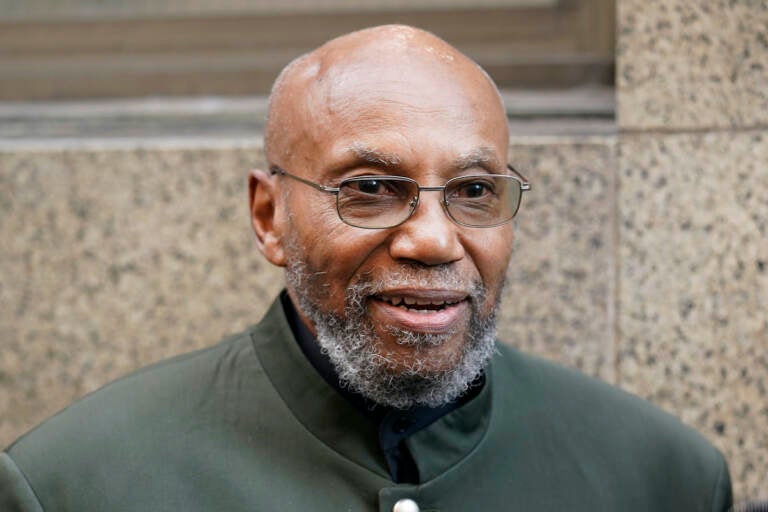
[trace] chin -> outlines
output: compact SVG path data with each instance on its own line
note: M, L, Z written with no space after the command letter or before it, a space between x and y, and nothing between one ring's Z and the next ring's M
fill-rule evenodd
M406 372L415 372L427 375L432 375L450 371L460 364L465 335L455 334L448 336L429 333L411 332L405 336L401 335L393 339L391 334L386 334L382 337L388 340L382 342L384 357L390 362L392 370L399 373Z

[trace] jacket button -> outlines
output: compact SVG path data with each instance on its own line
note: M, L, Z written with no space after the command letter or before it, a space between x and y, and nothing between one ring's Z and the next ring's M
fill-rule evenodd
M419 512L420 509L416 502L410 499L402 499L397 501L393 507L393 512Z

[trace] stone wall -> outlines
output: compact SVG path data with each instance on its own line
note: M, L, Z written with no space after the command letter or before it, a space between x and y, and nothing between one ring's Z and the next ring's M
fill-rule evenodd
M621 386L646 397L695 426L719 446L729 458L737 498L768 498L768 237L768 1L685 0L620 0L618 4L617 98L619 131L618 150L618 339L617 381Z
M135 147L123 150L81 149L0 152L0 237L3 241L0 322L4 345L0 355L0 445L6 445L14 437L78 397L135 368L162 358L214 343L226 332L234 332L257 320L281 285L281 276L258 256L250 238L246 185L247 169L260 158L260 148L196 149L179 150Z

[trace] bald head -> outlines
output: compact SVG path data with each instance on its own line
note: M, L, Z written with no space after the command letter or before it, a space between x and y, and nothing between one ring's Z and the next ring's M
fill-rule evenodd
M361 111L373 116L378 107L404 110L420 110L424 113L443 111L446 103L465 104L471 110L480 117L505 118L502 102L493 82L477 64L437 36L413 27L398 25L386 25L358 31L333 39L315 50L296 59L285 68L276 81L271 94L265 136L265 150L268 161L292 167L304 166L311 160L315 142L326 133L328 127L340 123L353 123Z

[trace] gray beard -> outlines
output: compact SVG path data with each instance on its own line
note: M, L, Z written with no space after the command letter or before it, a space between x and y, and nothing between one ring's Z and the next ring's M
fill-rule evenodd
M499 297L494 297L494 309L483 317L479 307L486 302L486 289L478 282L470 284L470 320L460 352L447 361L435 361L436 355L426 349L446 343L456 333L436 334L420 333L393 327L386 329L399 344L413 348L413 359L403 368L401 362L398 369L385 350L366 311L366 299L387 288L400 287L429 287L449 289L467 289L466 283L447 267L404 266L396 273L355 283L346 290L344 315L324 312L320 306L324 293L323 272L312 272L304 261L290 261L286 269L286 281L298 299L300 310L312 320L317 331L317 341L334 366L342 385L377 403L400 409L421 405L436 407L452 401L464 393L481 374L495 352L496 327L495 320Z

